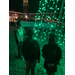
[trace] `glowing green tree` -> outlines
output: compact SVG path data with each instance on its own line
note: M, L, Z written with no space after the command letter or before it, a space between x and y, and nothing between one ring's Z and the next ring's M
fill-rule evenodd
M36 16L35 17L35 26L40 28L34 28L35 32L35 36L34 34L35 38L35 39L39 40L41 42L45 41L50 33L50 32L54 32L57 37L57 42L60 47L61 47L63 54L65 54L64 52L65 48L64 46L65 42L65 0L43 0L39 1L39 8ZM65 70L64 72L65 67L64 69L65 66L61 65L66 62L64 62L65 60L64 55L63 56L63 57L60 64L61 64L58 68L61 66L63 66L61 68L63 69L59 72L62 72L58 74L57 72L57 75L62 75L60 74L65 75ZM54 21L58 21L56 23L57 25L55 29L52 28L55 26L52 25L48 28L47 29L42 27L46 26L45 25L44 22L47 24L51 24L56 22ZM40 21L39 23L39 19L40 17ZM40 39L39 37L40 35Z
M46 22L47 24L54 23L56 19L58 22L56 23L57 24L57 27L54 29L54 31L57 37L59 37L59 38L57 38L58 41L57 43L59 43L61 45L60 43L62 42L61 40L64 39L64 35L66 35L64 34L65 23L64 23L64 20L65 20L65 8L64 5L65 5L65 0L62 0L62 2L61 2L61 7L59 8L59 3L60 3L60 0L41 0L41 1L39 1L39 8L36 16L35 16L35 26L39 26L40 28L42 28L42 26L44 26L43 21L44 20L44 22ZM49 27L49 31L47 35L51 32L53 31L53 25L52 25ZM38 23L38 19L40 18L41 19L40 22ZM35 27L36 33L38 33L37 29ZM45 30L43 29L42 33ZM39 13L42 13L42 14L39 14ZM64 43L64 40L63 43ZM58 16L57 15L58 14ZM57 17L58 17L58 18ZM41 36L42 36L42 35Z

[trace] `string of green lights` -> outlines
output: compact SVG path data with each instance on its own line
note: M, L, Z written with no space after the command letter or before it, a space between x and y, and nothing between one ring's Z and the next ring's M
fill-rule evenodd
M64 17L65 19L65 8L64 11L61 23L59 32L63 30L64 27L63 23L65 22ZM55 31L55 32L57 36L57 28ZM58 27L59 29L59 26Z
M51 6L51 3L52 5L51 0L49 0L49 4L48 7L52 7ZM50 11L50 9L52 8L49 8L49 13ZM50 20L50 15L49 18ZM49 22L48 21L48 23L49 23Z
M41 42L45 41L46 40L47 40L49 34L53 31L54 33L55 31L55 34L57 38L57 43L61 48L63 46L64 49L65 39L65 32L64 34L65 30L65 20L64 22L65 18L65 10L64 3L65 5L65 0L62 0L61 7L59 7L60 0L41 0L39 3L39 7L36 17L35 15L36 20L35 18L35 25L37 26L41 26L37 29L38 28L33 28L35 32L36 33L34 38L40 41ZM53 27L52 23L55 23L55 19L57 21L59 21L55 24L57 24L55 29L54 30L54 32L53 29L54 25ZM47 25L52 25L48 28L49 29L43 28L40 27L45 26L46 25L47 28ZM64 73L63 69L64 71L63 66L61 70L63 71L59 74L58 73L55 75L60 75L61 73L64 74ZM41 19L39 23L38 17L39 18ZM59 66L62 66L62 64L61 62ZM45 24L44 24L43 20L45 20ZM38 14L41 13L43 14ZM61 12L58 12L59 11ZM58 14L60 15L57 15Z
M56 12L57 12L58 0L56 2L54 13L54 15L52 17L52 21L53 23L55 19L57 19L55 16Z
M60 11L58 20L59 20L58 26L60 26L61 21L62 17L63 9L64 9L64 5L65 1L63 0L62 1L62 3ZM59 31L59 28L58 29Z
M55 9L53 8L55 4L55 0L50 8L51 12L50 10L51 13L49 19L50 20L51 20L53 15L52 11ZM51 26L50 31L51 32L53 26ZM50 0L51 4L53 2ZM48 23L49 23L49 22L48 21ZM51 21L51 23L52 23L52 22Z
M64 0L62 0L61 10L60 11L59 17L58 20L59 20L58 25L57 25L58 27L57 27L57 34L58 34L58 44L60 43L61 40L61 37L60 36L61 36L61 34L62 33L61 30L59 29L59 27L62 27L60 26L60 23L63 23L63 21L61 22L61 19L62 19L62 13L63 13L64 4L65 3ZM63 15L65 17L64 14ZM65 13L65 12L64 12ZM63 20L64 20L64 19ZM55 32L56 33L56 32ZM61 45L61 44L60 45Z
M49 20L52 20L52 23L54 23L55 19L57 19L56 14L57 14L57 10L59 10L59 8L58 8L58 2L59 2L59 0L49 0L49 3L48 0L42 0L39 2L39 9L38 9L38 12L37 15L35 16L36 19L35 19L35 24L36 26L39 25L40 26L40 28L45 25L43 24L43 20L45 18L45 22L47 22L49 25L51 22L50 22L49 21L47 22L47 18L49 18ZM55 34L60 37L58 38L58 43L60 43L59 41L61 40L61 37L63 37L64 35L62 35L62 32L64 28L64 26L61 26L61 30L59 30L59 27L60 27L60 22L62 24L64 22L65 14L63 15L63 18L61 14L63 13L64 3L66 2L64 0L62 0L62 5L61 5L61 9L60 9L59 18L58 19L59 21L58 21L59 22L56 29L55 29ZM42 32L45 34L45 36L47 36L47 34L46 34L48 32L49 35L51 31L53 26L50 27L49 29L50 31L49 33L47 29L45 33L44 29L42 29L43 31L41 32L42 35ZM34 28L35 31L35 33L37 33L40 32L37 28ZM50 11L50 16L49 13L45 15L46 12ZM38 23L38 18L40 18L41 19L40 22ZM35 37L38 36L38 34L35 35ZM39 13L44 13L40 15ZM52 12L54 10L54 14ZM52 3L52 6L51 6L51 3ZM48 8L45 7L47 6ZM59 34L60 31L61 33ZM54 1L52 2L52 1ZM54 6L56 6L54 7ZM48 10L46 11L46 10ZM61 20L63 20L61 21ZM65 13L65 12L64 12ZM52 16L52 17L51 17ZM60 36L61 36L61 37ZM45 38L44 39L45 39Z

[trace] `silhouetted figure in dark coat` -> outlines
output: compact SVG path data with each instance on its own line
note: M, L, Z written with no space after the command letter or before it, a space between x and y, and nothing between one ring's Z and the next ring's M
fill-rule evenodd
M40 63L40 48L38 42L32 38L33 34L33 33L32 29L28 29L27 32L27 34L28 38L26 39L25 40L23 44L23 54L26 64L26 75L29 75L30 67L31 69L31 75L35 75L35 71L36 61L37 59Z
M51 33L49 36L49 43L44 45L43 49L42 50L42 54L45 59L44 66L44 67L47 71L47 75L55 75L55 73L57 70L57 65L58 65L62 55L62 52L60 48L56 43L55 41L55 37L54 33Z

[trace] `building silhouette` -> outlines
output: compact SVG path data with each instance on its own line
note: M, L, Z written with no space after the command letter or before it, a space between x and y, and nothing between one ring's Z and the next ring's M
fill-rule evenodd
M29 13L29 7L28 0L23 0L23 13Z

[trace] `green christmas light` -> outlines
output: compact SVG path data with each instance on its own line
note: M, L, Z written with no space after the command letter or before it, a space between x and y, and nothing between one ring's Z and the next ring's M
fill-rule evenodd
M60 37L59 40L61 39Z
M32 29L35 30L35 28Z
M54 30L57 31L57 30L58 29Z
M59 0L57 0L55 5L55 0L49 0L49 4L47 5L48 1L47 0L45 0L45 4L43 0L41 0L41 2L40 3L41 5L39 6L40 7L40 9L38 13L40 12L40 13L43 12L43 14L40 17L41 18L41 23L39 23L39 25L41 29L41 26L43 26L44 27L44 25L40 24L44 22L42 21L45 16L45 22L47 22L47 20L46 19L49 18L50 21L52 19L52 22L54 22L56 18L57 19L57 17L55 17L56 15L57 10L59 10L59 8L58 8L58 2ZM60 36L59 36L60 38L64 36L61 33L64 28L64 26L61 26L61 29L62 29L61 31L58 30L59 29L59 26L60 24L58 24L58 26L57 26L58 29L55 30L55 33L56 35L59 34L59 33L57 33L57 31L60 32ZM62 17L59 15L58 21L59 20L59 23L63 24L65 16ZM49 15L49 14L47 14L45 15L46 10L48 12L49 11L51 12L51 14ZM51 3L51 1L53 1L53 5L51 6L50 2ZM52 16L52 12L54 10L54 13L53 16ZM52 25L51 28L49 29L51 31L53 27ZM62 10L60 9L60 12L62 14ZM62 19L62 22L60 22L61 20L60 19ZM46 4L48 8L46 8ZM45 31L48 32L49 35L49 32L48 31ZM39 15L36 16L39 17ZM46 34L46 33L43 33ZM47 36L47 35L44 35ZM56 6L54 7L54 6ZM48 17L48 16L50 16ZM35 21L37 21L35 20ZM49 22L48 23L49 24ZM47 26L47 27L49 27ZM64 4L64 3L63 4ZM55 9L55 10L54 9ZM52 16L52 17L51 16ZM42 30L43 31L43 30ZM42 34L42 33L41 33ZM60 40L61 40L61 39Z
M62 26L61 27L61 31L63 32L64 26ZM62 24L64 21L64 19L62 18L61 26L62 25ZM65 12L64 11L63 17L65 16ZM59 34L63 35L61 33ZM61 36L61 37L65 38L62 36Z
M59 10L59 8L56 9Z
M40 41L45 41L43 39Z
M61 30L58 31L61 32Z
M36 40L36 37L33 38Z
M65 43L64 41L63 44Z
M45 0L45 2L49 2L46 0Z
M54 34L57 35L57 33Z
M60 43L60 41L56 42L59 43Z
M56 16L55 19L57 19Z
M38 36L38 34L35 35Z
M56 1L58 2L59 0Z
M57 10L58 2L56 2L54 13L52 22L54 22L54 21L55 17L54 19L55 15L55 14Z
M40 32L40 30L37 31Z
M58 39L57 42L61 47L65 42L64 41L65 41L65 38L64 38L66 36L62 35L62 32L64 28L64 26L62 26L63 24L64 23L65 26L64 19L65 19L65 14L63 16L61 15L63 12L62 12L63 10L61 10L61 9L65 9L65 7L61 5L61 8L60 9L58 8L58 4L59 2L58 2L59 0L56 0L56 3L55 3L55 0L49 0L49 1L46 0L42 0L40 1L40 5L39 5L40 8L39 8L39 12L38 13L44 13L40 17L41 18L41 21L39 22L39 24L37 24L38 20L35 20L36 23L36 25L40 25L40 28L42 26L44 27L44 24L43 24L43 19L45 19L46 22L48 21L46 19L49 18L49 20L52 20L52 23L54 23L55 19L57 19L57 17L56 17L56 12L57 12L57 10L60 10L60 13L58 19L59 22L57 28L55 29L55 34L57 36ZM44 29L42 29L42 32L40 33L40 30L38 28L36 33L37 33L35 36L37 36L37 38L34 39L38 39L38 41L40 41L42 42L47 39L47 35L50 34L51 31L53 27L52 25L49 29L50 32L48 32L48 30L44 31ZM38 31L41 35L39 35L40 36L42 37L38 39L38 35L37 35L38 34ZM45 15L45 12L48 12L49 11L51 14L48 13L48 14ZM53 1L53 5L51 6L51 4L50 3L52 3L51 1ZM37 17L36 18L38 18L39 17L39 14L37 14ZM62 38L64 38L63 40L64 40L64 41L62 41L62 43L61 43ZM63 3L64 0L62 0L62 4L65 4ZM54 10L54 15L52 12ZM47 23L50 24L50 22ZM61 24L61 27L60 27L60 24ZM60 30L59 30L59 27L60 27ZM60 36L57 35L59 34ZM47 3L49 4L47 5ZM46 8L46 6L48 7ZM44 35L44 37L42 35ZM42 4L44 4L42 5ZM62 30L60 31L60 30ZM49 2L49 3L48 2ZM55 6L55 7L54 7ZM49 16L49 17L48 17ZM44 18L45 17L45 18ZM42 23L42 24L41 24ZM36 29L35 29L36 30ZM58 75L59 75L59 74Z
M57 35L60 36L60 34Z
M42 36L41 37L42 39Z
M63 37L63 35L60 36Z
M53 28L53 25L51 25L51 28Z
M55 4L55 2L52 3Z
M44 39L46 39L45 37Z
M61 43L60 45L62 45Z
M61 15L63 11L64 5L64 0L62 2L60 13L59 18L59 22L58 27L60 24L61 18L62 16Z

